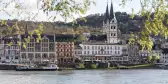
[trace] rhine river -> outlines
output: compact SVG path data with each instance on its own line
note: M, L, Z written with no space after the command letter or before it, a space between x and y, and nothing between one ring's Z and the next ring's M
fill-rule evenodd
M138 70L83 70L65 71L56 71L44 72L46 71L40 72L26 72L8 71L0 71L0 84L168 84L168 70L160 70L144 69L140 69Z

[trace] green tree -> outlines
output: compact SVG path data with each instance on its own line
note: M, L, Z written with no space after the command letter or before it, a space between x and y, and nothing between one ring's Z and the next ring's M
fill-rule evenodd
M145 18L143 20L144 24L142 28L142 31L138 33L139 36L138 37L134 37L130 39L131 44L132 43L137 42L142 46L142 50L145 49L149 50L149 52L152 48L153 44L151 37L151 35L157 36L158 35L159 35L163 37L167 37L168 35L168 29L167 27L168 21L166 18L167 23L165 25L163 22L165 19L165 17L168 13L168 9L167 11L168 6L167 5L168 1L166 0L140 0L141 8L141 9L138 14L142 16L143 17ZM131 0L122 0L122 6L126 6L126 2L133 1ZM129 17L134 18L134 9L132 9L132 15Z
M51 14L49 13L51 12L55 12L55 15L53 15L47 20L51 20L54 21L58 15L62 15L61 16L66 22L69 19L74 19L74 15L76 14L80 16L83 14L87 13L86 12L89 8L92 3L95 4L93 0L84 0L80 1L72 0L37 0L37 9L38 11L42 11L47 15ZM35 20L39 12L35 13L33 13L27 10L30 10L29 7L27 9L24 3L26 3L25 2L21 0L9 0L7 1L0 1L0 5L1 5L0 11L5 12L8 16L12 17L16 17L20 18L21 14L29 17L25 18L23 19L25 20ZM16 27L19 32L20 28L17 23L18 21L19 20L15 20L12 25L8 25L8 24L7 20L2 20L1 22L1 26L4 25L6 25L7 29L7 31L2 32L6 35L11 35L15 32L12 32L12 29ZM40 38L41 40L41 35L43 32L44 26L43 24L39 24L37 28L33 28L36 29L28 33L31 34L36 34L38 36L37 41L39 42ZM12 5L14 9L9 12L7 10L10 6L10 9ZM24 46L28 43L30 38L27 38ZM12 14L14 12L18 13L17 14L17 15ZM10 13L11 11L12 13Z
M148 61L152 63L156 63L160 58L160 56L155 54L150 55L152 56L148 56Z
M86 38L83 34L79 34L78 39L77 37L77 41L85 41L86 39Z

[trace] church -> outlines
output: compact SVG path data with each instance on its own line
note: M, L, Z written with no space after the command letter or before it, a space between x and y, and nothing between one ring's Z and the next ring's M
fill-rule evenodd
M93 41L84 42L79 45L81 47L79 48L78 48L76 53L83 61L102 62L118 63L122 64L124 63L128 63L128 45L124 44L122 44L121 39L119 37L120 34L119 31L117 24L117 20L114 13L113 8L113 4L111 3L110 11L109 13L108 3L107 5L104 19L103 23L103 27L102 28L103 32L102 32L106 37L105 41L97 41L91 42Z

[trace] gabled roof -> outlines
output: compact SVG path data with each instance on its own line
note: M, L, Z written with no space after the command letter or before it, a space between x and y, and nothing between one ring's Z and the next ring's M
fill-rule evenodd
M41 38L45 37L44 36L48 39L49 39L50 42L54 42L54 35L42 34L41 33ZM24 38L26 38L31 35L23 34L22 33L21 38L23 42ZM33 40L34 39L38 38L38 36L34 34L35 35L32 35Z

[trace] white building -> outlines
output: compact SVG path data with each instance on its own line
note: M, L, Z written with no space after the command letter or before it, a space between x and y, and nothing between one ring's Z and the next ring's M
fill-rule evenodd
M81 57L83 60L84 61L94 61L109 62L127 62L128 60L127 45L118 45L114 44L102 43L84 43L80 45L82 49L81 56Z
M164 43L166 44L162 44L162 53L160 53L160 63L168 63L168 43Z
M20 35L14 35L12 36L6 36L2 38L3 42L1 45L2 48L4 48L0 50L3 50L0 52L5 52L1 55L3 55L1 58L1 60L2 62L14 64L15 62L15 64L19 63L20 50L20 46L18 44L20 41Z
M106 41L102 42L87 42L80 44L81 49L77 49L76 51L77 55L80 55L83 61L93 61L110 62L117 62L121 63L128 62L128 52L127 45L122 45L120 42L119 44L120 40L118 37L119 33L118 32L117 21L115 17L115 15L113 11L113 5L111 4L110 14L109 15L108 8L108 4L106 9L105 18L103 24L103 30L106 35Z
M0 40L0 63L4 61L5 60L4 57L4 41L1 35Z
M22 46L21 45L20 59L20 63L24 63L22 64L27 63L27 64L31 63L29 64L34 63L43 63L45 61L49 61L51 63L55 63L57 62L57 58L55 48L55 39L54 35L41 35L42 39L40 42L38 42L36 41L37 37L37 35L33 35L30 37L30 41L25 49L22 44ZM26 38L25 35L22 35L21 37L22 43L23 44L25 40L23 39Z

